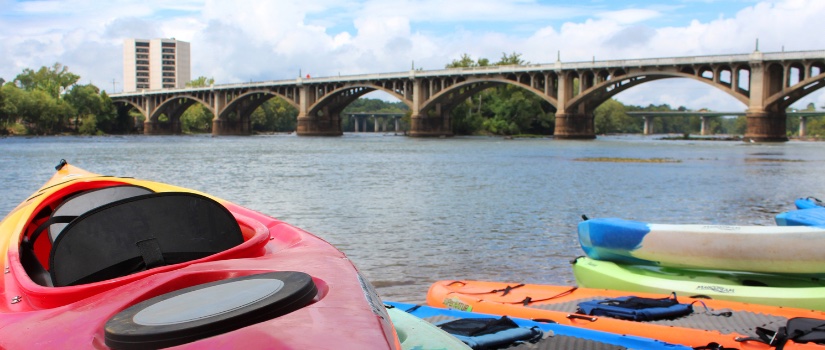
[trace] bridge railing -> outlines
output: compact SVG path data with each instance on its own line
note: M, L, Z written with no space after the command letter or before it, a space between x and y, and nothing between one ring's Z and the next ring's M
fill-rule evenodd
M649 66L669 66L687 64L710 64L744 62L755 60L771 61L794 60L825 59L825 49L817 51L805 51L762 53L757 51L749 54L717 55L710 55L690 57L670 57L637 59L588 61L574 62L562 62L522 65L489 66L430 70L415 70L400 72L343 75L313 78L298 77L294 79L287 79L257 82L218 84L207 87L174 89L143 90L134 92L123 92L110 95L116 97L187 92L257 88L264 88L280 86L292 86L306 84L315 84L423 78L462 75L512 73L525 72L575 70L584 69L613 68Z

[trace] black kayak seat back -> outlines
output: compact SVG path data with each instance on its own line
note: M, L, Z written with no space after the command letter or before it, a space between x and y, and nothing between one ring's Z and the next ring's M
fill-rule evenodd
M232 214L218 202L199 194L180 192L162 192L135 196L112 202L85 212L69 223L55 239L49 256L50 276L54 286L68 286L96 282L124 276L151 268L194 260L226 250L243 243L243 237L239 225Z
M114 202L126 198L153 193L153 191L143 187L128 185L121 185L85 191L71 197L59 205L51 215L53 217L77 217L91 210L106 204ZM51 242L54 242L59 234L68 224L68 222L56 222L49 225L48 230L48 234Z

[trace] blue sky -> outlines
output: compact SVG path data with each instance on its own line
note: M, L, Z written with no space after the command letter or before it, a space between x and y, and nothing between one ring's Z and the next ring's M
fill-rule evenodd
M289 79L301 72L319 76L408 71L413 61L418 68L439 69L465 52L474 58L484 57L495 61L504 53L516 52L532 64L554 62L559 54L564 62L592 60L750 53L758 37L761 51L825 50L825 0L631 0L549 1L527 0L373 0L351 1L329 0L244 0L230 1L208 0L140 0L94 1L90 0L28 1L0 0L0 77L10 81L25 68L36 69L59 61L87 82L117 93L122 76L122 39L172 37L192 43L192 75L213 77L219 83ZM641 105L666 103L696 109L739 110L745 107L731 97L705 85L681 79L667 79L628 90L617 96L622 102ZM801 103L813 102L825 107L825 94L816 93Z

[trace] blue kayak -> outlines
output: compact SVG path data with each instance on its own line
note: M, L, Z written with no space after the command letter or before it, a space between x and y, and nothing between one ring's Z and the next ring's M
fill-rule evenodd
M797 209L802 209L821 208L825 208L825 203L818 199L813 197L808 197L804 198L799 198L794 202Z
M460 335L456 336L474 349L488 348L507 347L505 338L519 334L536 333L542 334L540 339L531 339L535 344L536 348L549 349L617 349L615 348L684 350L693 349L687 346L665 343L658 340L599 331L558 324L551 321L547 323L524 319L505 317L516 324L518 329L508 329L492 334L486 334L476 337L469 337ZM463 320L480 320L484 319L499 320L502 316L485 314L403 303L385 301L385 306L403 310L414 316L418 317L441 327L449 332L453 330L447 325ZM515 340L513 344L527 343L531 340Z
M812 208L800 209L781 213L775 216L776 224L780 226L812 226L825 228L825 207L810 207Z

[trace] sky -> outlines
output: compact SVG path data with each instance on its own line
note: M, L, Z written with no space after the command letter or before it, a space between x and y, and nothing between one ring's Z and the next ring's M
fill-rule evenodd
M192 77L213 77L217 84L290 79L308 73L314 77L408 71L412 68L440 69L463 54L497 61L503 54L518 53L528 63L575 62L579 61L751 53L757 48L763 52L825 50L825 0L430 0L176 0L96 0L34 1L0 0L0 78L12 80L26 68L37 69L59 62L81 77L80 83L91 83L111 93L122 91L124 38L171 38L191 42ZM616 96L618 100L632 105L666 104L694 109L707 108L717 111L743 111L747 106L709 85L687 79L667 79L634 87ZM825 88L808 96L793 106L803 108L810 102L825 110ZM367 97L389 98L375 93Z

